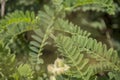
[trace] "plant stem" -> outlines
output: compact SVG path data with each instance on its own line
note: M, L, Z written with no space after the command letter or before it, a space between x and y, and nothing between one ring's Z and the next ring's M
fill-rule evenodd
M5 3L6 1L5 0L1 0L1 17L4 17L5 11Z

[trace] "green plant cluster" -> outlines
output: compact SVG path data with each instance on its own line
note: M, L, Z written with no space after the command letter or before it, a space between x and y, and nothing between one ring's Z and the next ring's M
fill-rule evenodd
M28 11L25 12L21 11L16 11L12 13L6 15L0 22L0 80L119 80L120 78L120 59L118 55L117 51L112 48L107 48L107 45L102 43L98 41L92 37L90 32L87 31L80 28L80 26L74 24L67 19L67 15L73 13L71 12L79 11L79 9L93 10L101 12L105 12L111 15L115 14L116 10L116 7L113 0L51 0L49 5L45 5L43 10L40 10L37 14L37 16L34 12Z

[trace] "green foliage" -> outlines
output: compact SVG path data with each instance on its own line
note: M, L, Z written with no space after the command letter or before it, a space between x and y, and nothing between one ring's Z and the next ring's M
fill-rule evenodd
M35 29L37 27L34 25L35 21L35 16L33 12L26 11L26 13L25 13L21 11L15 11L14 13L8 14L5 18L0 21L0 38L3 45L3 49L2 47L1 51L3 54L4 55L1 55L2 62L1 65L2 66L1 69L1 75L2 75L1 79L13 79L18 80L22 78L22 77L26 77L27 80L29 76L32 76L30 75L21 75L20 76L19 71L23 69L23 68L19 66L18 68L20 69L17 69L16 59L15 58L15 54L11 54L11 52L14 53L24 53L22 52L27 50L26 49L28 43L25 39L24 35L25 35L24 33L31 30ZM27 73L25 74L33 74L29 72ZM3 51L2 50L7 51L3 53ZM8 50L4 49L7 48L8 48ZM24 46L26 47L23 47Z
M79 79L79 77L83 79L84 80L89 80L90 77L92 73L92 71L89 65L89 68L88 66L89 60L88 59L84 59L84 54L82 54L80 53L80 49L76 46L75 46L73 41L71 41L73 40L67 37L61 37L59 38L58 38L56 42L57 42L58 50L60 53L61 51L61 55L65 57L65 60L68 65L69 63L69 66L73 67L70 71L72 75L78 77Z
M60 19L58 19L55 25L55 27L56 25L55 30L58 31L71 35L79 35L77 34L82 35L87 37L90 36L90 33L86 31L81 30L79 26L78 28L78 26L73 24L70 22L66 20Z
M58 46L58 51L61 52L61 55L65 57L66 62L71 65L71 67L74 67L72 68L73 69L73 71L80 71L80 70L84 70L84 67L86 70L85 71L86 74L78 72L78 74L81 74L83 78L82 78L83 80L89 80L89 78L91 75L95 75L96 73L102 72L102 71L111 71L111 70L114 70L114 71L120 71L119 65L120 66L120 63L117 52L111 48L111 49L107 50L107 48L105 44L103 44L101 42L98 42L95 39L90 38L84 35L83 35L82 34L80 35L80 34L73 35L71 37L68 37L66 36L66 37L63 37L63 34L62 37L58 37L58 39L56 40L57 46ZM86 75L87 74L87 76L84 78L84 75ZM94 72L93 74L91 70L93 70ZM72 33L72 31L68 33ZM76 66L76 70L74 70ZM75 76L75 72L74 72L74 76ZM63 29L63 32L65 29ZM73 28L72 30L74 30ZM87 73L89 73L88 75ZM88 78L87 76L89 76ZM84 31L83 32L84 33ZM88 58L86 59L86 58ZM85 66L87 66L85 67ZM88 67L88 66L90 66ZM79 69L79 68L81 68ZM65 22L65 21L64 21ZM72 23L71 23L72 24ZM65 26L66 27L66 26ZM70 26L69 27L70 27ZM65 31L66 32L66 31ZM76 31L77 32L77 31ZM79 31L80 32L80 31ZM86 68L87 67L87 68ZM73 69L74 68L74 69Z
M75 1L71 0L65 0L64 5L67 10L71 9L72 10L77 7L82 6L86 6L82 8L86 10L92 10L99 11L108 12L110 14L115 14L115 6L113 0L83 0L85 1L81 0L73 0ZM87 8L87 6L88 6L88 7Z
M49 34L51 34L52 30L51 26L52 27L54 23L54 12L51 10L50 9L48 6L45 6L45 12L41 11L39 13L37 20L38 24L40 22L42 23L37 25L40 26L40 29L34 30L34 31L36 35L32 35L32 37L34 40L35 41L31 41L30 44L31 45L30 48L31 49L30 54L32 61L34 61L34 63L40 64L44 62L42 61L44 60L40 59L41 54L42 56L42 50L45 48L43 47L49 43L47 42Z
M5 48L2 42L0 42L0 79L4 80L11 77L11 76L15 70L15 65L16 67L15 62L16 62L15 59L15 55L14 54L10 54L10 50L9 49L5 49Z
M85 30L81 30L80 26L76 25L67 19L70 14L74 11L79 10L78 8L80 8L84 9L90 6L89 10L93 9L93 7L95 11L101 11L106 12L110 14L114 14L115 12L115 6L113 0L58 0L51 0L50 5L48 6L44 6L44 9L39 11L37 15L33 12L26 11L25 13L22 11L16 11L12 13L5 16L0 22L0 79L3 80L58 80L98 80L102 79L109 80L119 80L120 67L120 60L117 51L112 48L108 49L106 45L101 42L99 42L91 36L91 33ZM50 59L54 59L57 58L58 62L54 60L54 65L53 65L46 60ZM21 53L30 54L25 56ZM41 70L43 65L45 70ZM23 56L15 55L17 54L21 54ZM102 72L104 76L100 77L102 74ZM58 59L59 56L62 59ZM62 64L59 62L60 61L62 61ZM57 52L57 57L55 55ZM28 33L32 32L32 34ZM48 72L51 71L51 73ZM48 54L45 53L50 53Z
M35 22L34 18L35 20L35 16L33 12L26 11L26 13L24 13L21 11L15 11L14 13L10 14L9 13L6 17L5 15L5 19L2 19L0 22L0 27L1 31L0 29L1 33L4 33L2 34L6 36L2 37L2 38L10 36L11 38L11 36L15 36L27 31L31 30L31 28L32 30L34 26L33 25Z
M19 65L19 67L17 69L18 72L13 74L13 78L16 80L25 80L23 79L31 80L32 78L33 72L30 66L31 65L26 64L23 64Z
M18 46L22 44L19 44L21 41L21 40L23 41L21 42L26 44L27 43L25 39L25 37L21 38L19 37L18 39L18 36L22 35L25 36L22 34L26 32L34 29L37 28L35 24L35 16L34 12L32 12L26 11L25 13L21 11L16 11L12 13L7 15L8 16L4 16L6 17L0 21L0 37L3 42L4 40L4 44L7 46L12 46L11 48L13 47L17 49L17 47L21 52L23 50L20 50L22 48L19 48L20 47ZM16 51L13 53L22 53L20 52L16 52ZM16 47L14 46L15 44L16 46ZM18 41L19 39L20 41Z
M16 11L14 13L11 14L7 14L7 16L5 16L5 19L2 20L2 21L0 21L0 25L1 27L0 28L3 28L3 29L11 29L12 26L12 24L15 28L16 26L23 25L23 27L20 27L20 31L21 29L26 28L26 29L31 29L31 27L30 26L27 27L28 28L24 27L25 24L31 24L34 23L34 18L35 18L35 16L33 12L26 11L26 13L23 13L22 11ZM18 30L15 31L15 32L18 32ZM13 29L13 28L12 28ZM13 30L14 31L14 30ZM12 33L11 33L12 34Z
M3 44L4 43L0 42L0 79L3 80L9 79L12 80L22 80L26 78L27 79L31 79L32 77L33 72L30 66L31 65L26 64L22 65L23 64L19 65L16 63L16 59L15 54L11 54L10 51L10 49L6 49Z
M109 72L110 80L119 80L120 78L120 72L117 71L117 72L112 71L114 72Z

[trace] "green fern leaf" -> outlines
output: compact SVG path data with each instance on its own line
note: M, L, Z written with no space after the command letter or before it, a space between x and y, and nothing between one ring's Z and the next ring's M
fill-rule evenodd
M89 32L81 30L79 26L78 28L78 26L71 23L69 23L69 21L61 19L58 19L58 20L55 25L56 26L55 29L57 31L59 31L64 34L64 33L70 35L78 35L76 34L82 35L87 37L91 35Z
M81 49L81 53L85 53L83 52L87 53L88 56L89 54L88 58L92 58L95 60L91 63L94 63L91 65L95 65L93 66L96 70L94 71L98 72L100 69L100 71L109 70L118 70L120 71L119 65L120 65L118 60L119 60L118 56L116 51L111 48L112 49L107 50L107 49L106 45L101 43L102 42L98 42L94 39L86 37L79 35L78 36L74 36L72 37L73 39L74 44L80 48ZM86 43L85 45L83 44Z
M74 10L75 8L80 6L80 8L82 7L82 8L87 10L103 11L103 12L108 12L109 14L115 14L115 6L113 0L85 0L83 1L83 0L75 0L73 1L73 0L70 0L68 1L68 0L66 0L64 1L64 6L65 6L65 8L67 10L69 9L69 10ZM88 8L87 6L89 6ZM87 7L87 8L86 7ZM79 9L78 10L79 10Z
M26 11L25 13L21 11L16 11L12 13L5 16L5 18L0 21L0 31L1 29L0 34L0 38L4 41L8 43L11 41L14 41L12 39L19 35L23 33L34 29L38 27L34 27L35 25L35 14L32 12Z
M89 78L90 78L92 74L92 70L90 69L90 65L88 68L89 60L90 59L85 59L84 53L83 55L82 53L81 55L80 50L76 45L75 47L74 43L71 38L67 37L61 37L63 36L59 37L56 39L56 45L57 43L58 50L62 55L62 57L63 55L66 62L70 67L71 65L71 72L75 75L73 76L77 75L75 76L79 75L79 79L80 78L83 80L89 80ZM70 74L69 72L68 74Z
M49 36L52 32L53 28L52 27L54 23L54 18L55 14L54 16L54 11L53 11L47 6L45 6L44 9L44 11L40 11L38 17L37 15L37 20L38 24L39 22L41 23L37 25L40 26L39 29L35 30L34 31L35 34L32 35L32 37L34 40L30 42L30 48L31 52L30 50L31 61L33 57L34 61L35 59L34 57L36 56L36 62L41 62L38 60L41 60L40 56L44 53L42 53L44 46L48 44L47 39L48 41ZM38 54L38 55L34 55L34 54ZM43 59L42 62L43 64Z

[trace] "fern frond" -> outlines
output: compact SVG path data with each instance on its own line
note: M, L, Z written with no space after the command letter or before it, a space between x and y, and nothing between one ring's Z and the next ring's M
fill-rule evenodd
M73 67L77 69L73 71L78 71L80 72L76 72L77 74L81 74L83 80L89 80L89 79L91 75L94 75L100 72L108 71L112 71L112 70L116 71L120 71L119 65L120 66L119 58L117 52L113 49L111 48L109 49L108 50L106 45L101 43L102 42L98 42L94 39L93 38L89 38L89 33L85 31L81 31L79 27L72 24L67 21L60 19L58 21L58 24L56 24L58 31L62 31L61 32L60 34L65 32L66 33L63 35L62 35L63 37L56 36L56 42L58 49L58 50L61 54L61 55L65 57L66 62L72 67ZM82 70L84 71L84 68L86 68L85 72L87 76L88 74L86 73L90 73L89 76L89 77L84 75L83 76L84 72L81 71ZM89 69L93 70L95 72L91 73L88 71L90 71ZM65 34L67 33L71 34L71 36L67 36ZM74 73L75 75L75 72L73 72Z
M21 11L16 11L14 12L9 14L5 16L5 18L0 21L0 29L1 27L0 36L1 40L4 42L5 46L10 47L12 52L15 53L25 53L23 52L28 53L28 49L26 48L28 48L27 44L28 46L28 42L26 40L24 34L25 36L25 32L36 29L37 27L35 24L35 19L36 21L35 16L36 15L32 12L26 11L25 13Z
M81 51L79 52L84 53L85 53L87 57L92 59L93 60L95 61L91 61L91 65L93 65L95 72L104 71L108 71L113 70L117 71L116 70L120 71L119 64L120 66L119 61L119 60L117 52L111 48L109 49L107 49L106 45L101 43L102 42L97 42L96 40L91 38L86 38L88 37L77 35L79 36L73 36L72 39L74 43L74 45L78 46L79 47Z
M60 38L59 36L56 40L56 42L58 49L58 50L64 58L66 62L70 67L71 65L71 71L69 71L73 73L67 73L70 74L74 74L74 76L78 77L79 74L79 78L81 78L83 80L89 80L89 78L90 78L92 74L92 70L89 65L89 59L86 59L84 54L81 53L80 51L81 51L79 47L75 46L74 43L71 38L62 36Z
M21 23L28 23L29 24L34 23L35 15L33 12L26 11L25 13L21 11L15 11L15 12L7 14L3 20L1 21L0 22L0 28L3 28L4 29L9 27L13 25L14 27L16 23L18 25ZM29 29L28 26L27 28Z
M32 37L34 40L30 42L30 51L31 49L30 53L31 59L33 59L37 61L35 62L39 62L38 65L41 61L39 61L41 54L42 56L42 51L44 47L44 46L48 44L47 41L49 37L49 36L52 32L53 28L52 27L54 23L54 18L55 20L54 15L55 17L54 12L55 11L53 11L47 6L45 6L44 9L44 11L40 11L38 17L38 21L40 21L40 24L37 24L40 26L39 29L35 30L34 31L35 34L32 35ZM42 62L43 64L43 61Z
M73 0L75 1L69 0L71 1L65 0L64 5L68 7L68 8L72 8L72 10L77 7L81 6L91 5L95 7L97 4L97 8L94 8L94 10L98 10L98 7L100 11L104 11L109 13L110 14L114 14L115 12L115 6L113 0L83 0L85 1L81 0ZM91 7L92 6L90 6L90 7ZM90 9L90 8L89 7L89 9ZM101 8L101 9L100 10L100 8Z
M97 42L95 39L89 38L90 33L89 33L86 31L81 30L78 26L76 26L71 23L70 23L67 21L61 19L60 18L56 24L58 31L62 31L62 33L65 33L63 32L68 33L72 35L68 37L71 37L71 43L70 43L68 43L69 39L68 40L67 42L66 40L66 45L69 45L70 47L70 44L72 45L72 41L73 42L75 47L76 45L80 50L81 53L85 53L86 56L92 58L90 59L95 60L91 62L95 64L93 64L94 66L94 70L96 71L101 70L99 71L110 70L120 70L119 66L118 68L119 64L119 61L117 60L119 60L117 52L111 48L112 49L107 49L107 46L106 45L101 43L102 42ZM73 50L70 52L74 51L75 51L75 50L71 48ZM69 48L67 49L71 50ZM62 54L64 52L63 50Z
M71 35L79 35L77 34L88 37L92 34L86 31L81 30L79 26L75 25L67 20L59 19L58 20L55 25L55 30L59 31L63 33L65 33Z
M120 67L119 69L120 64L118 56L116 51L111 48L109 49L107 49L106 45L101 43L102 42L98 42L94 39L79 35L75 35L77 36L67 37L63 36L57 37L56 42L58 49L58 50L61 54L61 56L63 56L67 64L71 67L71 71L67 74L69 75L72 74L76 74L75 78L77 75L81 75L80 79L81 77L84 80L89 80L91 76L92 76L100 72L109 71L107 72L116 71L120 72Z
M0 31L1 29L0 34L1 40L2 38L4 42L5 40L3 39L9 39L5 42L9 43L12 39L21 34L27 31L29 31L35 29L36 27L34 23L35 23L35 14L32 12L26 11L25 13L21 11L16 11L12 13L7 15L8 16L4 16L6 17L0 21L0 29L1 27ZM4 34L4 38L3 36Z
M82 6L75 9L75 12L77 10L81 10L85 12L85 11L89 11L102 12L106 12L106 9L103 8L96 5L85 5L87 6ZM114 14L114 12L112 13L112 12L108 14Z

